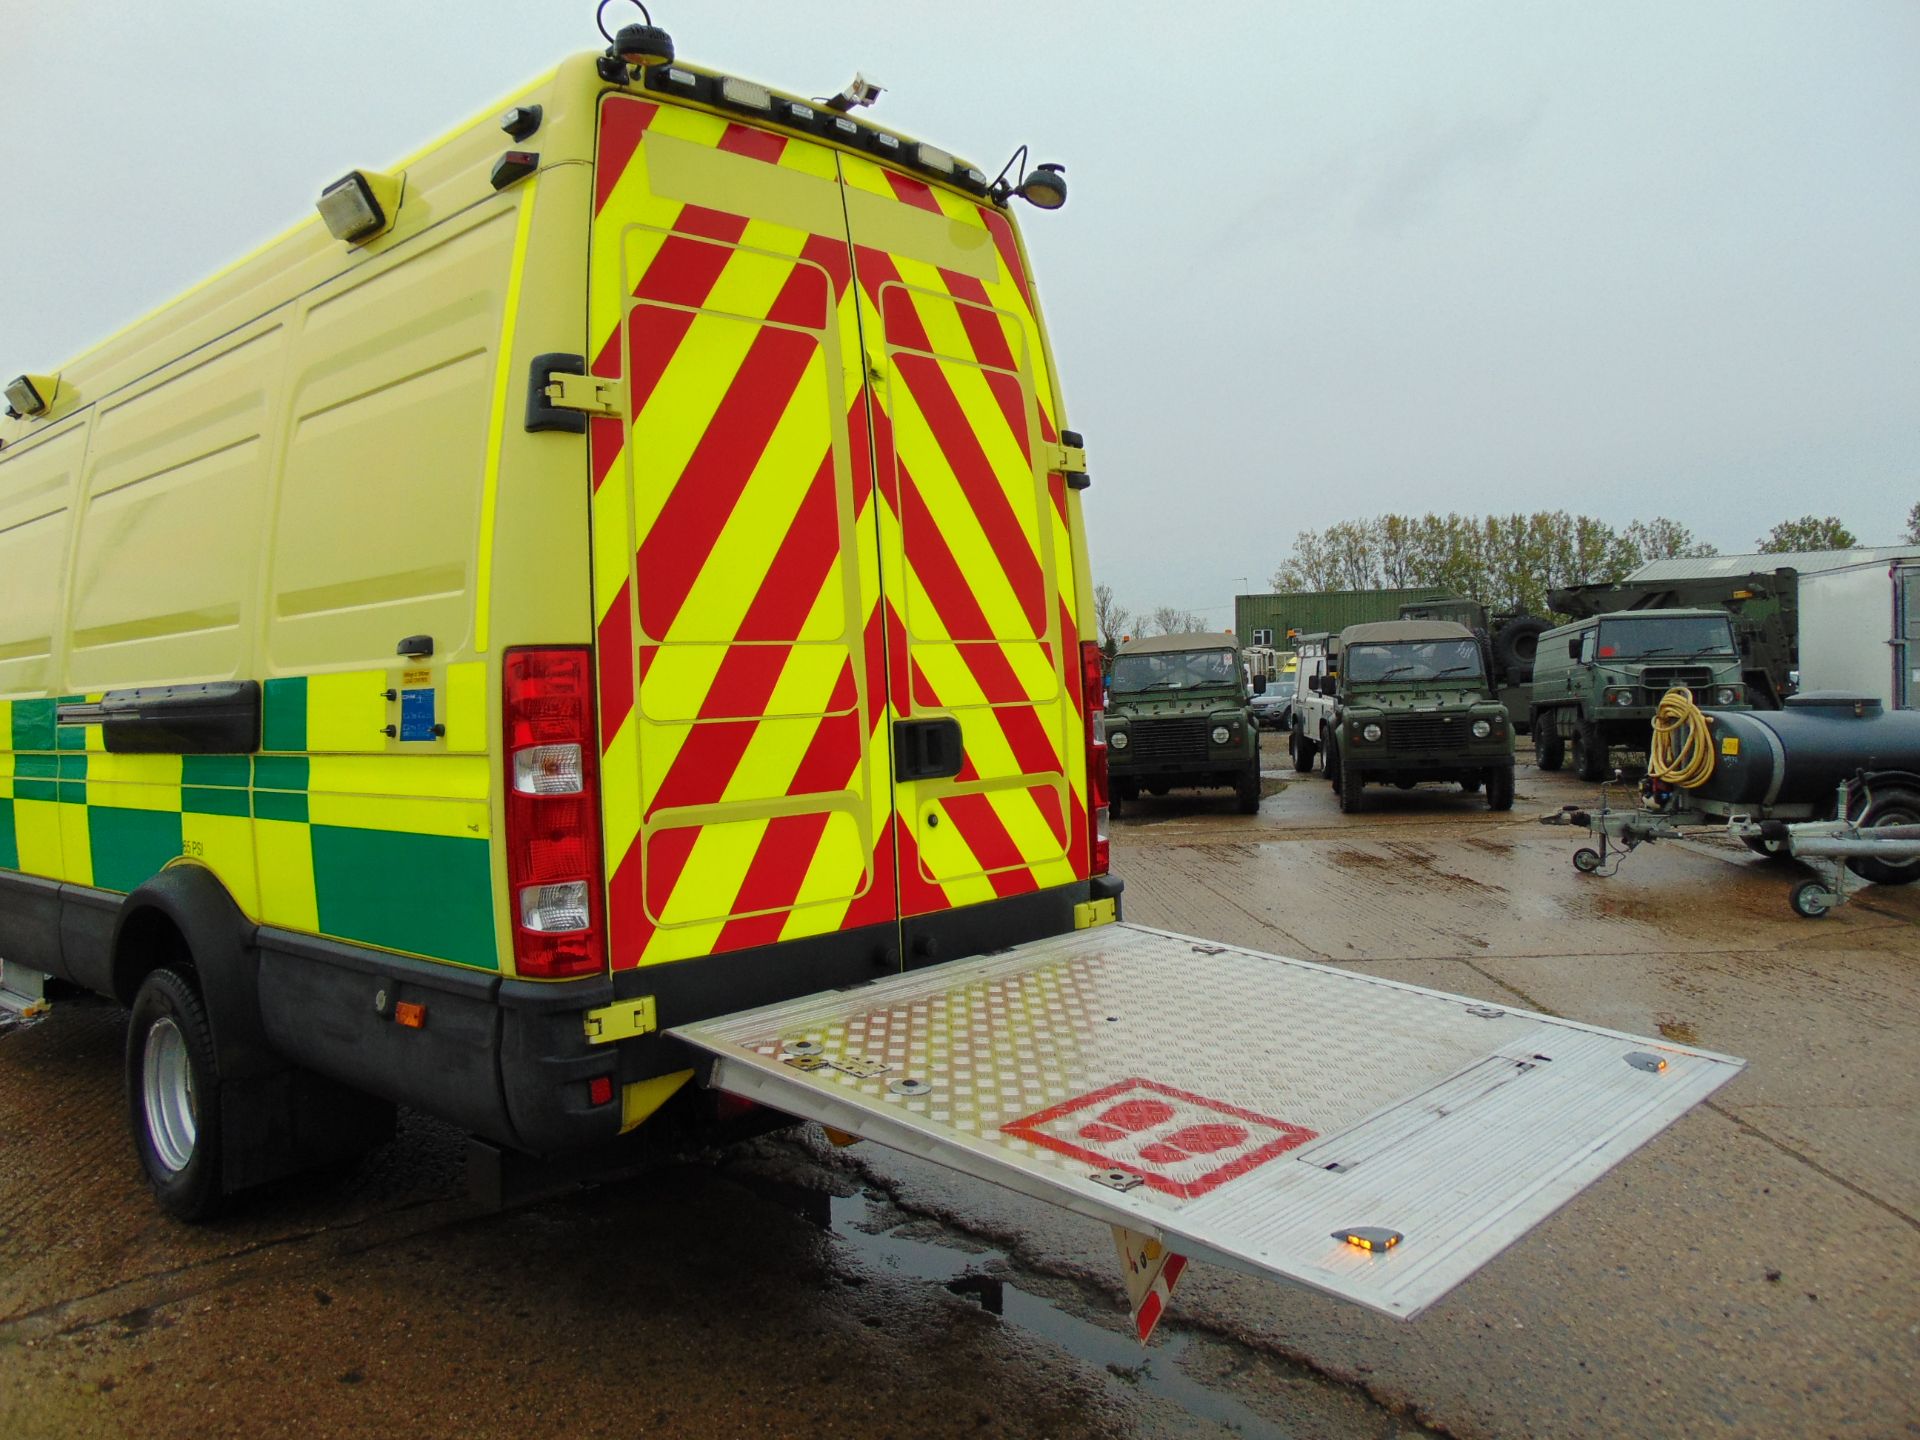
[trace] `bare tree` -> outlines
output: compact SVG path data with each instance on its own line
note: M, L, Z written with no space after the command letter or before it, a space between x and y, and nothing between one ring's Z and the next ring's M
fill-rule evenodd
M1095 624L1101 647L1110 661L1127 629L1133 621L1132 613L1117 603L1111 586L1099 583L1093 590Z
M1206 629L1204 618L1190 611L1169 606L1155 607L1150 617L1142 623L1142 633L1170 635L1202 631Z
M1916 503L1908 512L1903 543L1910 544L1920 544L1920 503Z

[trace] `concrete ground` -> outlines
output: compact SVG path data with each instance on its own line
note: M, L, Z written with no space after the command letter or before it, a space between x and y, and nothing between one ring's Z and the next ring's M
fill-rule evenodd
M66 1002L41 1024L0 1031L0 1436L856 1434L1417 1436L1920 1436L1920 889L1874 889L1821 922L1793 917L1784 900L1794 869L1706 843L1652 845L1606 880L1571 870L1576 834L1535 820L1592 790L1523 765L1515 811L1497 816L1456 790L1373 791L1364 814L1341 816L1323 779L1274 768L1259 816L1238 817L1227 793L1141 800L1115 828L1128 918L1748 1057L1746 1072L1410 1325L1228 1272L1192 1268L1151 1350L1129 1340L1109 1239L1096 1226L866 1145L838 1151L807 1130L675 1164L653 1176L494 1216L462 1199L458 1136L425 1117L405 1116L401 1137L348 1175L268 1191L219 1224L191 1229L162 1219L143 1190L126 1139L118 1072L125 1016L104 1003Z

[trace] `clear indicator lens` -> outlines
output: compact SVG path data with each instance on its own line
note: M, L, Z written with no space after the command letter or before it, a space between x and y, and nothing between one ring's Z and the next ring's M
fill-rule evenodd
M916 155L919 165L946 174L954 173L956 162L952 155L938 148L922 143L917 146Z
M747 108L770 111L772 106L772 96L767 88L754 82L728 77L722 82L721 91L722 97L727 103Z
M584 880L559 883L527 887L519 892L519 915L521 928L540 933L583 931L591 925L588 885Z
M351 176L323 192L316 207L335 239L351 240L376 228L382 223L382 216L356 175Z
M513 757L513 786L519 793L534 795L574 795L584 790L584 767L581 747L576 743L535 746L516 751Z

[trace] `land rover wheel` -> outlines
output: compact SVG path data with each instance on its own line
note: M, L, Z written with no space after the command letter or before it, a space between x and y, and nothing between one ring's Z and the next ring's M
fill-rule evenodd
M1606 779L1607 771L1608 749L1596 724L1590 720L1576 719L1573 729L1571 755L1573 766L1579 779L1590 783Z
M201 1000L187 977L164 967L151 973L140 987L132 1007L126 1054L126 1086L131 1128L138 1157L161 1207L177 1219L194 1222L216 1216L226 1200L221 1183L221 1117L212 1032Z
M1238 812L1244 815L1250 815L1258 812L1261 796L1261 774L1257 762L1236 777L1235 790Z
M1863 830L1888 826L1920 825L1920 795L1908 788L1887 787L1870 790L1868 803L1857 822ZM1920 878L1920 858L1895 861L1876 858L1854 857L1847 862L1854 873L1874 883L1884 885L1902 885Z
M1343 754L1340 760L1340 779L1339 794L1341 812L1349 814L1358 813L1363 807L1364 772Z
M1558 712L1549 710L1536 713L1531 722L1531 730L1537 766L1540 770L1549 772L1560 771L1565 761L1565 740L1559 726Z
M1514 764L1509 760L1492 768L1487 772L1486 783L1488 810L1498 812L1511 811L1514 799Z
M1314 762L1316 746L1297 731L1291 734L1289 740L1289 749L1295 771L1300 774L1310 773Z

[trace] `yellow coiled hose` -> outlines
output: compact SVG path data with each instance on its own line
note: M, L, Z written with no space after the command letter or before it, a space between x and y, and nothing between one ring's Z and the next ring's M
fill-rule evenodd
M1713 774L1716 758L1706 717L1686 687L1676 687L1665 694L1659 704L1652 723L1653 729L1648 771L1655 778L1680 788L1693 789L1703 785Z

